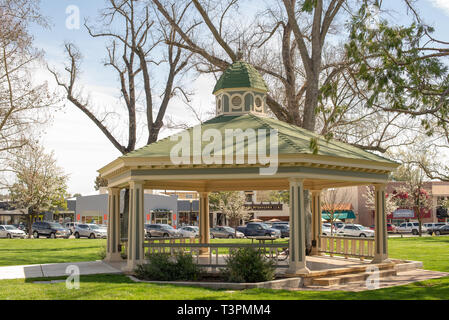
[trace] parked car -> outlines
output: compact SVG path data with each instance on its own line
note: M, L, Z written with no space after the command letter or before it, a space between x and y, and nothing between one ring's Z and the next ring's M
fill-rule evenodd
M426 224L422 224L427 228L427 232L430 234L431 234L441 227L446 225L446 223L424 223Z
M244 238L245 236L243 232L237 231L237 234L235 229L231 227L225 226L218 226L210 229L210 237L213 238Z
M411 233L414 235L418 235L419 233L419 223L417 222L403 222L405 223L401 223L399 227L397 227L397 232L400 233ZM423 225L422 228L422 232L425 233L427 232L427 228Z
M271 224L272 226L281 225L289 225L289 222L287 221L282 221L278 222L274 222Z
M76 225L81 224L78 222L68 222L63 226L65 226L67 230L68 229L71 235L74 233Z
M237 231L239 231L243 233L246 237L253 236L264 236L277 237L277 238L281 237L281 231L278 229L271 228L271 227L264 223L255 222L251 222L244 226L237 227Z
M6 238L10 239L15 238L20 238L24 239L26 235L27 234L23 231L14 226L10 225L0 225L0 238Z
M281 238L291 237L290 236L290 228L289 224L281 224L275 223L277 224L273 224L272 228L277 229L281 231Z
M19 229L20 230L24 231L27 235L28 231L27 230L27 225L26 225L22 223L18 224L14 224L13 226Z
M363 226L358 224L347 224L337 231L337 235L349 236L354 237L374 237L375 232L366 227Z
M340 222L333 222L334 230L337 231L342 228L345 224L346 223Z
M390 233L397 233L397 228L394 224L388 223L387 224L387 232ZM373 225L369 227L371 230L375 230L375 226Z
M79 223L74 226L74 230L73 232L74 236L78 239L82 237L86 237L91 239L100 238L107 238L107 231L104 229L95 224L85 224Z
M165 224L145 224L146 236L147 237L167 237L165 238L172 237L180 237L181 233L177 230L172 227L172 226Z
M179 232L182 237L195 237L199 236L199 227L195 226L184 226L179 229Z
M329 223L323 223L322 225L321 232L322 230L322 235L326 236L330 236L332 234L331 229L331 224ZM332 232L335 233L335 232L336 231Z
M32 232L33 236L36 240L40 236L45 236L49 238L67 238L71 235L68 229L64 228L61 224L52 222L45 222L39 221L41 222L37 222L33 223L32 228Z
M444 235L449 234L449 225L446 225L446 224L433 231L436 233L434 234L438 236L440 235Z

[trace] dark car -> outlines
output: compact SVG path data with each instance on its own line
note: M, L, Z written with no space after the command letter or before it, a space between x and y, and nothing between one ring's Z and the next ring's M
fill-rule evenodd
M241 227L237 227L237 231L239 231L243 233L246 237L257 236L262 236L277 237L277 238L281 237L281 231L278 229L272 228L268 225L264 223L251 222L246 225L247 226Z
M449 225L445 225L443 226L442 226L434 231L435 235L444 235L449 234Z
M431 235L437 230L443 226L447 225L445 224L447 223L427 223L423 225L427 228L427 232Z
M290 229L288 224L274 224L273 223L272 228L277 229L281 231L281 238L285 238L290 236Z
M33 236L36 240L40 236L45 236L48 238L69 238L70 235L69 230L64 228L61 224L52 222L35 222L32 226L32 232Z

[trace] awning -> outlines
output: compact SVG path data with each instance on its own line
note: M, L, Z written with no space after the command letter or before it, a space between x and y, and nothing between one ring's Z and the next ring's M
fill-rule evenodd
M356 219L356 217L353 211L351 210L345 210L341 211L338 211L333 214L333 218L342 220L345 219ZM322 210L322 218L326 220L330 220L332 215L332 214L327 211Z

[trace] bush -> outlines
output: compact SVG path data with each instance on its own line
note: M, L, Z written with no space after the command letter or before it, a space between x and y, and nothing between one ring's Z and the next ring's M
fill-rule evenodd
M244 248L232 251L226 260L227 266L222 273L229 282L245 282L249 283L269 281L273 280L275 276L275 263L271 260L267 258L258 250L251 248Z
M191 255L182 253L178 253L173 256L163 253L149 254L148 263L140 265L135 269L135 275L140 279L158 281L193 281L198 279L201 273L201 268L196 265Z
M104 260L105 259L107 254L106 251L107 251L106 249L106 245L102 245L104 246L100 247L100 250L99 248L98 254L100 258L100 260Z

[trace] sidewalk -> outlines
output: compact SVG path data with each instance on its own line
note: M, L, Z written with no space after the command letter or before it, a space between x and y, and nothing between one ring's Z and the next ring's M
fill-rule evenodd
M45 277L51 278L54 277L67 276L70 274L66 272L68 266L77 266L80 271L80 275L122 273L122 271L113 267L112 266L101 261L90 261L88 262L67 263L32 265L12 266L0 267L0 280L15 279L23 279Z

